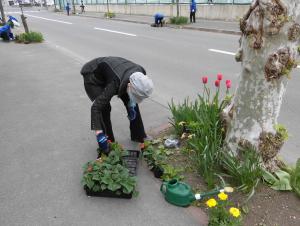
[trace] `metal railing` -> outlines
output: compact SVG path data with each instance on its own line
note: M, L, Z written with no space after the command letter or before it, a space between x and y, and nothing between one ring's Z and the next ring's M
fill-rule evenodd
M109 4L167 4L176 3L176 0L108 0ZM195 0L197 4L234 4L238 5L243 4L251 4L252 0ZM84 5L88 5L105 4L107 3L107 0L83 0ZM180 5L181 4L188 4L192 1L188 0L179 0ZM81 0L74 0L75 4L79 5L81 4Z

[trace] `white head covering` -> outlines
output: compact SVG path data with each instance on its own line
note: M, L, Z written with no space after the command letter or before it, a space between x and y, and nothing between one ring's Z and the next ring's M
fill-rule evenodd
M149 97L153 91L153 83L151 79L147 76L140 72L135 72L129 77L129 81L131 85L129 89L132 95L130 95L134 100L136 103L139 103L144 99Z

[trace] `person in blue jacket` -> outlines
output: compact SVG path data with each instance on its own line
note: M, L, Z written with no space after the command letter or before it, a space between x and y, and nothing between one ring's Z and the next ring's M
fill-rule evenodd
M70 8L70 4L68 2L66 6L67 15L69 16Z
M191 22L195 23L196 22L195 17L196 12L197 8L196 10L196 4L195 0L192 0L191 4L190 5L190 23L193 23Z
M14 39L13 33L11 32L11 28L9 24L5 24L4 26L0 27L0 37L5 41L9 41L10 39Z
M155 24L154 24L157 28L160 24L161 28L163 26L163 22L164 16L162 13L156 13L154 16Z

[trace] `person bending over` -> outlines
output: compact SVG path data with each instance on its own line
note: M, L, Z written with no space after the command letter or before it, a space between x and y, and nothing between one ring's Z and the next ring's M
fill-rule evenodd
M91 111L91 130L94 130L96 134L96 138L101 152L107 154L109 153L108 140L115 141L110 117L111 109L110 102L113 96L117 95L123 102L126 108L130 125L131 140L137 142L143 143L147 135L146 135L138 104L150 96L153 90L153 82L146 74L145 68L129 60L119 57L99 57L88 62L82 67L81 72L83 76L85 89L88 96L92 102Z

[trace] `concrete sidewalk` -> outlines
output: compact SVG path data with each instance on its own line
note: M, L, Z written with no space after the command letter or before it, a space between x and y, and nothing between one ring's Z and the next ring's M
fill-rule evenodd
M177 25L167 24L166 26L168 27L194 30L214 32L220 33L233 34L240 35L239 23L237 22L230 22L215 20L207 20L196 18L196 23L190 23L186 25ZM121 14L117 13L115 18L111 18L110 20L115 20L129 22L145 24L151 25L150 24L154 23L154 19L152 16L142 15L125 14ZM89 17L90 17L102 19L108 19L104 17L105 13L101 12L86 12L82 14L80 13L75 14L78 16ZM169 19L167 16L166 18L167 22Z

